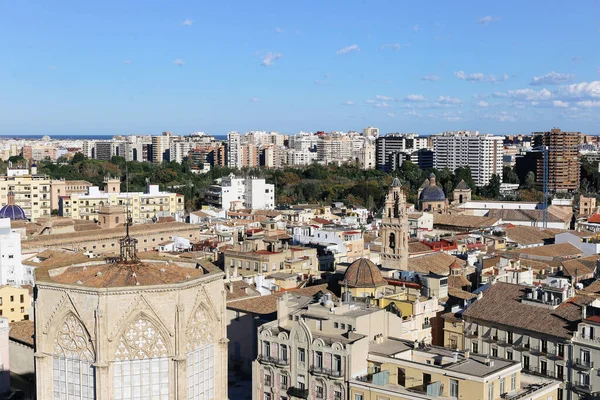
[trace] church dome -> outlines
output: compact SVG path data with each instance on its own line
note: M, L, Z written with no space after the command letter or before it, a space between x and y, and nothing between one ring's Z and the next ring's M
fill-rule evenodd
M0 218L8 218L12 220L26 220L27 218L25 213L23 209L19 206L14 203L14 193L9 191L8 196L8 204L4 206L0 209Z
M435 176L434 174L431 174L429 178L429 184L422 189L419 199L422 202L432 202L445 201L446 197L442 188L436 185Z
M378 267L371 261L364 258L360 258L351 264L346 271L342 283L352 288L365 288L383 286L387 284L386 280L383 277Z

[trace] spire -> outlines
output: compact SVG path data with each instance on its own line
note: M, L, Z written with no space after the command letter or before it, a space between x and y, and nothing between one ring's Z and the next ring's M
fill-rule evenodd
M400 187L401 185L400 179L397 177L395 177L392 182L392 187Z

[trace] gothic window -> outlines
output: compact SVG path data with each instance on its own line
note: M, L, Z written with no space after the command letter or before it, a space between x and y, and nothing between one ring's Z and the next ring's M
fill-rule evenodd
M63 322L54 342L53 373L53 385L54 399L95 400L95 381L93 364L94 360L94 352L90 338L82 324L73 314L69 314Z
M116 361L113 366L113 386L115 399L132 399L147 400L154 399L169 400L169 358L165 339L151 321L141 315L129 325L120 337L115 356Z
M208 309L203 306L199 306L193 314L187 330L187 362L188 396L188 400L201 400L214 398L214 329Z
M389 248L391 249L395 249L396 245L395 237L395 233L390 233L389 238Z

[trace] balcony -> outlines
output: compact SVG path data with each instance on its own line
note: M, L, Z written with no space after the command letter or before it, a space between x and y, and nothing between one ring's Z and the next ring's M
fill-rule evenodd
M465 335L467 338L476 338L478 337L478 333L477 331L473 331L471 332L466 332Z
M310 367L310 373L315 375L319 375L326 376L334 378L341 378L343 377L343 373L341 370L326 368L322 366L314 366L314 365Z
M580 393L584 393L591 394L593 391L592 386L588 383L573 382L571 385L572 390L573 390Z
M287 391L288 396L292 397L293 398L303 399L307 399L309 394L309 393L308 389L302 388L293 387L289 387Z
M585 360L580 358L576 358L573 362L573 366L576 368L581 369L590 369L594 367L594 363L593 362L589 360Z
M541 355L545 355L549 352L548 351L547 347L542 347L538 345L535 345L530 347L530 352L533 353Z
M268 364L280 366L288 366L289 364L289 359L285 359L277 357L267 356L263 355L259 355L257 359L260 363L264 364Z
M524 366L522 372L527 374L550 378L555 379L562 381L564 381L565 377L564 374L558 375L557 375L555 371L549 370L547 369L543 370L539 368L530 366L529 368L525 368Z

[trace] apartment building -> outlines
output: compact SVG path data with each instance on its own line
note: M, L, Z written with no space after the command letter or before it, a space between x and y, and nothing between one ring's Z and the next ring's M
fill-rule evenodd
M62 196L59 201L59 215L75 219L98 220L100 208L107 205L129 206L134 223L150 222L162 217L172 217L179 221L183 221L185 209L184 196L176 193L160 191L158 185L148 185L146 192L134 192L124 193L120 192L120 180L115 180L106 180L104 192L95 186L90 186L86 194L75 193Z
M228 176L221 179L220 184L209 186L205 195L206 203L225 210L229 210L232 202L241 202L244 208L253 209L274 209L275 205L275 188L273 184L267 184L265 179L253 177L243 178L236 178L233 173Z
M242 140L242 135L237 132L233 131L228 133L227 158L227 166L231 168L235 168L242 169L242 156L241 152Z
M22 265L21 240L21 233L11 228L11 220L7 218L0 218L0 285L34 285L33 268Z
M7 318L11 322L21 321L30 319L30 314L32 303L29 288L25 287L9 285L2 285L0 288L0 316Z
M321 245L334 254L336 264L340 262L352 262L359 258L367 256L370 252L364 245L364 240L362 232L357 230L353 230L343 226L337 226L318 228L312 225L292 227L293 238L294 244L309 245Z
M548 151L548 189L552 192L570 192L579 190L580 178L579 145L582 137L581 132L565 132L555 128L547 132L533 132L533 147L546 147ZM540 190L544 186L542 181L544 165L543 157L536 157L536 175L537 179L536 184Z
M379 128L369 127L371 126L368 127L363 129L362 134L363 136L376 138L379 137Z
M297 279L297 274L312 275L317 275L319 271L319 266L316 249L299 246L290 246L283 248L269 250L263 249L252 249L243 246L230 249L223 250L224 269L228 277L251 277L259 275L268 276L275 273L296 274Z
M552 380L526 375L521 372L521 365L520 361L503 360L480 355L429 346L424 346L401 340L383 338L370 343L367 359L368 366L365 374L354 376L349 382L349 400L378 400L382 399L397 400L456 399L474 400L483 399L489 400L506 399L557 400L559 383Z
M376 139L376 160L377 168L389 171L393 170L400 166L403 160L411 158L411 154L416 153L420 150L428 148L428 141L426 137L421 137L416 134L389 133Z
M498 175L502 181L503 165L503 137L486 134L481 134L477 131L452 131L432 136L434 156L434 168L439 169L447 168L453 171L460 167L469 167L474 181L477 186L483 186L487 185L494 174Z
M151 140L152 150L152 154L151 161L154 163L159 163L170 160L170 146L172 134L171 132L164 132L159 136L152 136Z
M317 160L324 164L334 163L339 164L347 162L354 159L353 148L353 142L351 138L347 136L335 135L321 135L317 144Z
M14 167L8 166L7 175L0 175L0 205L5 205L9 204L9 197L14 200L14 204L22 208L28 220L34 222L41 217L50 216L51 212L51 182L48 176L44 175L38 175L35 165L31 169Z
M570 399L569 391L576 392L571 371L579 356L573 351L576 345L572 342L573 332L582 317L584 308L594 300L585 296L576 296L572 287L556 285L522 286L508 283L497 282L490 285L483 295L463 312L464 328L464 348L472 353L508 360L521 361L523 371L534 375L552 379L561 384L556 399Z
M307 150L301 151L289 149L285 151L287 165L296 166L307 166L311 164L317 160L317 153L312 151Z
M68 196L72 194L83 194L87 193L89 187L93 186L92 183L82 180L75 180L53 179L50 184L51 194L51 210L58 210L59 206L59 200L61 196Z

